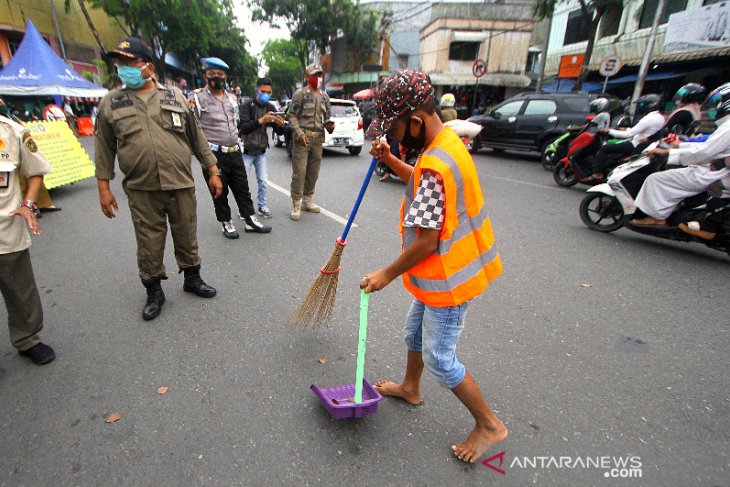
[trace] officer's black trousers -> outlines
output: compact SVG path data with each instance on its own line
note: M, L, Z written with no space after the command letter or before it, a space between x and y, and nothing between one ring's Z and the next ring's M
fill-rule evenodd
M228 194L230 189L238 206L240 215L245 217L254 215L255 211L249 188L247 176L241 152L231 153L223 153L215 151L213 153L218 161L217 165L222 174L221 176L223 187L223 191L220 197L213 200L217 221L222 222L231 221L231 209L228 202ZM204 169L203 174L207 183L209 180L208 170Z

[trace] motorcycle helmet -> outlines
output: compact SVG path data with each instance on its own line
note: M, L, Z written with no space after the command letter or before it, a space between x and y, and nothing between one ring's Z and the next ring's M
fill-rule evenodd
M440 102L440 106L443 108L454 107L455 105L455 98L453 94L449 93L445 93L441 98Z
M637 119L642 116L648 113L659 109L661 105L662 100L660 95L654 94L648 94L637 98L636 103L636 111L635 118Z
M606 98L598 98L590 102L589 106L590 110L590 113L599 113L603 112L607 110L610 101Z
M703 111L707 111L710 119L714 120L718 120L730 114L730 83L725 83L714 90L710 93L703 104L702 109Z
M707 90L703 85L696 83L687 83L678 90L673 97L673 101L679 105L683 105L691 103L701 103L705 98L707 94Z

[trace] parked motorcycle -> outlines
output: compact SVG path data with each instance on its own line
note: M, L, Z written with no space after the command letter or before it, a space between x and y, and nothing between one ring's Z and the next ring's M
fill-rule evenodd
M636 209L635 200L643 183L649 175L666 167L666 160L652 159L646 156L638 156L614 169L607 182L590 188L580 205L579 213L584 224L593 230L604 232L612 232L623 227L641 234L677 241L702 243L711 248L726 252L730 255L730 219L727 218L722 222L715 238L709 241L687 234L678 228L678 224L693 221L700 221L704 215L708 194L702 193L685 199L673 214L667 220L667 226L657 227L634 226L630 222Z

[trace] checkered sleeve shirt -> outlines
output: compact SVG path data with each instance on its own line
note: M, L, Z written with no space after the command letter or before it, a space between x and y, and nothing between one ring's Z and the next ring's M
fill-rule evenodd
M439 174L431 171L423 171L421 177L417 191L413 202L406 214L403 223L404 227L419 227L438 230L442 228L444 220L444 211L445 201L443 180Z

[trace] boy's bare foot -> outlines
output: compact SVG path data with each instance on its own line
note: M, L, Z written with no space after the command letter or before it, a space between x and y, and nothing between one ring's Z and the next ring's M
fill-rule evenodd
M477 425L463 442L456 445L452 445L452 449L458 458L466 462L475 463L489 448L507 438L508 431L504 424L500 422L496 429L490 429Z
M385 380L381 380L374 384L374 388L383 396L389 396L401 398L412 405L418 405L423 404L420 395L421 394L405 391L402 384L397 384L391 381Z

